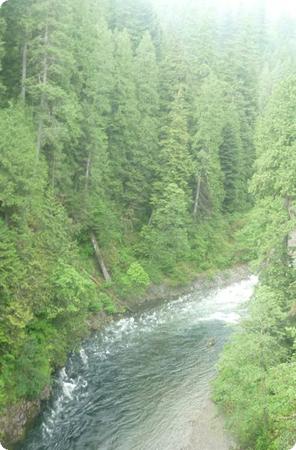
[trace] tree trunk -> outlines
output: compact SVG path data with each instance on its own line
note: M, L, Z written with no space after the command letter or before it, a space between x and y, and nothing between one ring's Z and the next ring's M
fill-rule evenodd
M200 193L201 183L201 177L199 176L197 180L196 196L195 199L193 214L193 217L196 217L197 215L198 208L199 204Z
M36 153L36 160L39 161L40 154L42 142L42 135L43 125L42 114L40 118L39 117L38 126L37 136Z
M48 31L48 25L46 22L44 38L44 43L45 51L43 63L43 85L45 85L47 84L48 66L48 60L47 49L49 40Z
M38 123L38 127L36 151L36 158L38 162L40 154L42 144L43 122L43 116L45 108L45 95L44 88L41 93L40 104L40 115ZM43 67L42 82L43 88L47 85L48 71L48 57L47 50L49 37L48 36L48 25L47 23L45 27L44 40L44 44L45 50L43 62Z
M152 225L153 215L154 211L152 210L150 217L149 216L148 226L151 226Z
M52 157L51 174L50 173L51 183L52 188L54 191L55 185L55 177L56 163L56 159L55 154L53 151Z
M88 189L88 185L90 176L91 160L91 156L90 153L87 159L86 169L85 180L85 190L87 193Z
M24 45L22 51L22 68L21 87L21 98L23 102L25 102L26 94L26 87L27 67L27 51L28 47L27 44L27 40L25 36L25 40Z
M111 281L111 277L107 269L103 259L102 254L99 247L98 243L94 234L95 233L91 233L91 239L92 243L95 253L96 257L100 267L102 273L104 278L107 282Z
M296 264L296 230L294 227L284 238L284 245L286 249L287 254L288 264L292 264L295 268ZM295 221L296 213L295 209L293 205L293 200L291 197L287 196L284 200L284 207L286 208L289 218L289 220L294 222Z

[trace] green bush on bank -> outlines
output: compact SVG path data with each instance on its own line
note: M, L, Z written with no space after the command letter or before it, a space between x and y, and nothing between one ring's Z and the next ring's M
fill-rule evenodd
M295 301L296 270L292 267L288 268L282 265L281 261L277 261L274 266L269 268L249 307L249 316L242 325L242 330L237 333L226 347L219 364L217 380L215 380L213 392L214 399L222 409L226 416L228 426L243 449L254 450L288 450L294 445L296 429L294 416L296 405L295 345L295 316L291 316L291 309Z

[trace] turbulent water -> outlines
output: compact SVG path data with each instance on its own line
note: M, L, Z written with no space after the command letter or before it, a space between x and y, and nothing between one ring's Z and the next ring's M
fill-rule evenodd
M19 448L24 450L179 450L187 448L192 430L192 420L208 395L209 381L214 375L216 362L223 345L244 312L246 302L250 297L256 283L256 277L252 277L223 288L189 295L168 303L162 304L149 311L113 323L86 342L79 353L71 356L66 367L60 373L55 384L53 399L47 404L40 419L26 441Z

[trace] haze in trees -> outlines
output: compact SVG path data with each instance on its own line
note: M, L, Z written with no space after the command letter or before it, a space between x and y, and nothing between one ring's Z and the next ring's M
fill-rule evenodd
M289 242L290 232L295 229L295 185L296 51L295 22L292 17L270 21L270 15L261 2L255 7L221 11L217 2L189 2L161 15L164 5L146 0L8 0L0 8L0 322L0 410L25 398L35 398L49 382L51 376L85 335L89 315L100 312L111 314L122 310L125 299L141 295L149 284L164 280L175 284L188 282L199 272L217 270L239 262L257 260L262 274L262 283L252 304L250 316L223 356L215 389L215 398L229 417L229 424L245 448L287 450L296 432L293 419L295 380L295 269Z

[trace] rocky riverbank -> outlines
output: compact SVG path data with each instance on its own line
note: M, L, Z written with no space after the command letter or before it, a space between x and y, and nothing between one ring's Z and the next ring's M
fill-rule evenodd
M49 386L43 390L38 399L30 400L25 400L9 407L1 414L0 419L1 438L5 446L10 450L13 444L23 439L27 428L32 424L40 412L42 406L42 402L50 398L51 390ZM1 450L1 443L0 445L0 450Z

